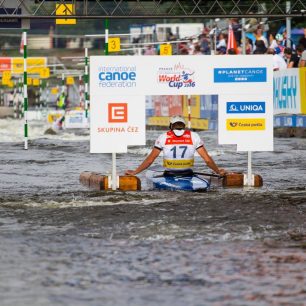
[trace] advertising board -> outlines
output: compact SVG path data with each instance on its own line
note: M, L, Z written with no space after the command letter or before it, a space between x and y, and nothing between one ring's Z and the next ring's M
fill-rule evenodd
M91 152L99 153L126 152L128 145L145 144L145 95L212 95L218 98L218 138L220 144L236 144L239 151L262 151L273 150L273 61L271 55L258 55L248 56L238 55L236 56L173 56L169 57L147 56L94 56L90 57L91 69L90 73L91 107ZM161 98L159 103L155 102L155 115L158 116L160 106L160 115L166 112ZM109 111L108 106L113 103L117 103L117 109ZM112 121L112 117L125 118L126 122ZM196 101L198 117L200 113L200 99ZM127 130L129 126L138 127L137 132L133 129L132 133Z

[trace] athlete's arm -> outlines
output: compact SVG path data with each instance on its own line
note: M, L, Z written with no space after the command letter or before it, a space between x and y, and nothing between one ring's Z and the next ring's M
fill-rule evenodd
M159 155L161 151L161 150L155 147L154 147L151 152L147 157L136 170L128 170L124 173L127 175L135 175L141 172L149 167Z
M209 168L210 168L215 172L218 174L223 175L226 173L224 169L220 168L216 165L214 161L208 153L204 147L205 146L202 146L197 149L198 154L203 158L203 159Z

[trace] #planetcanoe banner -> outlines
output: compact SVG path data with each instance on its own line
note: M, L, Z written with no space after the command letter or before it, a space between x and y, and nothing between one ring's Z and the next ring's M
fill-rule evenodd
M90 56L91 129L91 153L127 152L127 145L145 145L145 95L218 95L219 111L218 125L219 129L218 138L220 144L236 144L238 151L266 151L273 150L273 65L272 56L266 55L238 56L173 56L169 57L153 56ZM130 133L125 129L129 126L138 126L138 132ZM126 122L113 121L111 117L121 118ZM118 103L110 112L109 108L111 103ZM125 127L124 130L119 131L118 127Z

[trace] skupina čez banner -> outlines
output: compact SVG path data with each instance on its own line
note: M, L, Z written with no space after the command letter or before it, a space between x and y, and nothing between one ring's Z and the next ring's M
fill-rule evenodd
M219 106L218 131L218 139L220 144L237 144L237 151L268 151L273 150L273 65L272 56L266 55L258 55L248 56L239 55L235 56L180 56L162 57L154 56L94 56L90 57L91 135L90 149L92 153L127 152L127 145L145 145L145 95L218 95Z

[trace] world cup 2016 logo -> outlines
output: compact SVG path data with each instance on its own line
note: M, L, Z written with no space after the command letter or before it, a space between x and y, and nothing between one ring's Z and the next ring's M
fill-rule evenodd
M108 106L108 122L111 123L126 123L128 120L128 104L126 103L109 103Z

